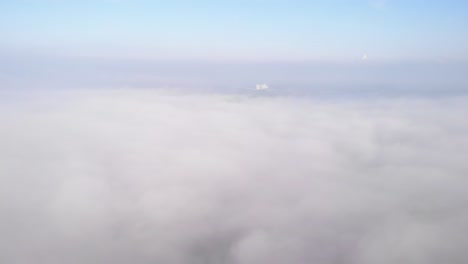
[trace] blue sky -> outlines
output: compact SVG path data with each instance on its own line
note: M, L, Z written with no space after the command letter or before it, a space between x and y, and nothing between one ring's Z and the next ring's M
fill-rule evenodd
M117 58L133 58L175 60L256 61L346 61L360 60L363 54L367 53L370 60L388 61L468 61L468 2L462 1L347 0L316 1L250 0L216 1L207 0L195 1L98 0L88 1L45 1L19 0L15 1L0 1L0 52L4 54L30 54Z

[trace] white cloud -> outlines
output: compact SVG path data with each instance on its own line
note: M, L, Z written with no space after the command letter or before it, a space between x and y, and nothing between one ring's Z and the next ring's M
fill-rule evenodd
M441 258L459 264L468 258L465 251L468 214L464 209L468 199L466 188L468 125L465 120L467 98L445 101L412 99L388 101L324 102L293 98L210 95L170 95L159 92L127 90L73 93L49 96L43 103L11 104L1 106L0 117L0 245L3 249L1 259L6 263L256 263L440 263Z

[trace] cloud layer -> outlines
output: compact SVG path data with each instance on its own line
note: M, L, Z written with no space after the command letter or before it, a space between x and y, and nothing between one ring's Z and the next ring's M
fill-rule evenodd
M467 259L468 205L467 183L468 125L465 121L467 98L436 100L346 101L317 101L297 98L212 95L175 95L147 90L54 93L33 101L0 105L0 242L2 263L89 263L226 263L230 264L319 263L465 263Z

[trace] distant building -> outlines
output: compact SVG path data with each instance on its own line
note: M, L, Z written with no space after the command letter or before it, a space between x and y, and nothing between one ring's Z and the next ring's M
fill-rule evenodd
M268 85L266 84L257 84L256 86L256 90L265 90L269 89Z

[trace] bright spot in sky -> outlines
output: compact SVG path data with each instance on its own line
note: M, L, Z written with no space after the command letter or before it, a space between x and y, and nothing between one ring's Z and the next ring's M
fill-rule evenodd
M368 60L368 54L366 53L364 53L361 59L364 61Z

